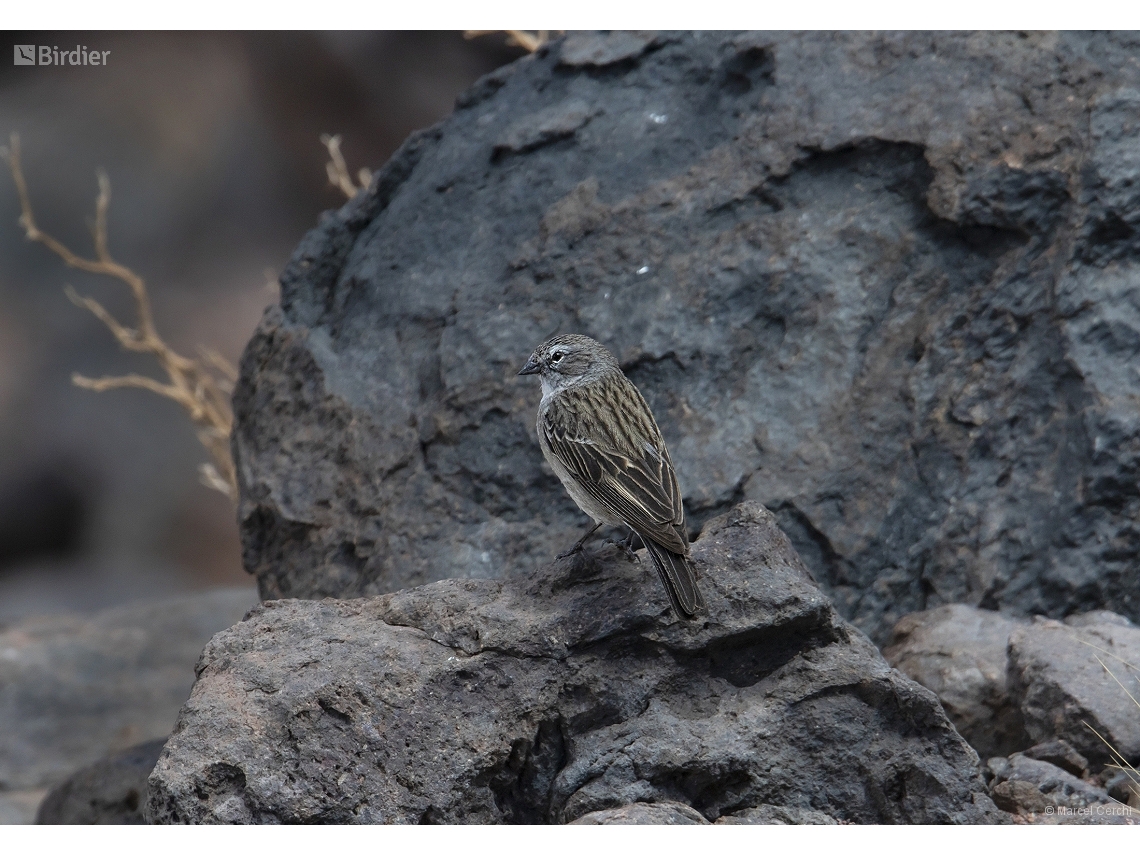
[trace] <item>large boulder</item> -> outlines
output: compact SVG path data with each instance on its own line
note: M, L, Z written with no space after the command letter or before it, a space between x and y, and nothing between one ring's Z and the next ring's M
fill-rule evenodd
M244 355L235 403L243 559L266 597L370 596L450 576L481 578L526 573L572 540L584 520L543 461L532 433L538 390L515 373L535 345L554 332L584 332L608 344L650 401L670 446L693 529L746 497L769 505L841 612L881 642L900 616L952 601L1056 617L1101 606L1140 618L1140 408L1135 356L1140 350L1140 167L1140 73L1135 36L1125 33L806 33L575 34L480 80L443 123L408 140L368 189L306 236L281 277L281 304L268 312Z
M677 621L646 559L633 564L614 546L581 560L565 559L513 580L447 580L372 599L266 602L243 622L215 637L203 653L194 690L149 781L148 817L155 822L515 823L624 822L705 820L786 821L797 816L858 822L980 822L999 815L985 793L976 755L953 729L933 694L888 667L866 636L841 619L810 578L771 514L752 502L709 522L693 550L710 613L702 622ZM635 807L639 802L674 803L651 809Z

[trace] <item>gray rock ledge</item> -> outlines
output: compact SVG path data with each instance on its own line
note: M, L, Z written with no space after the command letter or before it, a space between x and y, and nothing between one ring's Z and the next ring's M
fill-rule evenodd
M448 579L373 599L266 602L239 625L218 634L203 652L194 689L148 783L148 819L159 823L567 823L594 812L650 801L686 804L709 821L761 806L817 811L841 821L867 823L974 823L1001 816L986 795L976 755L951 726L934 695L889 667L866 637L841 619L810 578L771 514L757 503L745 503L709 522L693 551L710 609L705 622L676 622L647 561L630 562L611 547L584 559L554 562L521 579Z

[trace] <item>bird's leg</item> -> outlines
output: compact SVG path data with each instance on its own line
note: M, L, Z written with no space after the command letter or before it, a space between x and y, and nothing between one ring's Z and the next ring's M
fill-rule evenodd
M570 549L558 555L557 558L562 559L581 552L585 544L602 524L600 522L596 522Z

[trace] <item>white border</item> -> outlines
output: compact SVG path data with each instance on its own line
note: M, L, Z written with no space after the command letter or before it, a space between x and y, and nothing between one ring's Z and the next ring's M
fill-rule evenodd
M179 29L211 30L482 29L738 29L1140 29L1140 3L1117 0L1086 0L1080 3L1057 0L958 0L952 3L918 3L908 0L819 0L809 3L765 3L754 0L686 0L562 0L540 3L529 0L440 0L411 4L348 0L332 5L303 0L279 0L271 4L249 0L196 0L192 3L139 3L135 0L54 0L50 3L8 3L3 19L8 30L120 30Z
M1004 826L554 826L348 826L76 827L7 827L4 832L6 848L14 852L55 852L75 849L120 855L152 855L158 846L164 855L201 855L204 848L247 846L281 855L312 855L312 851L372 852L410 849L420 855L455 855L498 855L539 851L544 855L600 855L650 852L654 855L692 855L713 845L744 855L786 852L868 854L919 850L925 855L959 855L965 851L1001 846L1028 848L1041 855L1070 855L1075 850L1110 846L1134 847L1136 828L1129 826Z

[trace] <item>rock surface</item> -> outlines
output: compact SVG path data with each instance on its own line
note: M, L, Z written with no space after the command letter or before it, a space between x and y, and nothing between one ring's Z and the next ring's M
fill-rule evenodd
M1064 623L1044 618L1020 619L962 605L952 605L906 616L896 626L883 656L896 668L937 694L956 727L984 758L1022 749L1030 756L1049 761L1071 772L1099 771L1114 758L1105 744L1090 728L1094 728L1130 762L1140 761L1140 713L1127 691L1136 696L1136 680L1140 672L1140 629L1120 614L1102 610L1071 616Z
M1048 762L1079 778L1085 777L1089 772L1089 765L1087 759L1073 748L1068 742L1062 739L1055 739L1032 746L1021 753L1032 759Z
M26 790L54 786L76 770L139 741L168 736L194 682L193 665L211 635L237 622L256 601L255 591L247 588L222 590L109 609L89 618L70 616L29 619L0 631L0 790Z
M1115 800L1140 810L1140 773L1136 773L1131 770L1106 774L1105 790Z
M50 791L40 805L36 815L36 824L92 825L109 824L144 824L143 805L145 801L147 780L157 761L165 742L164 738L140 744L101 760L81 770Z
M244 562L266 597L350 597L387 592L449 576L482 578L528 572L571 542L586 522L543 461L532 431L538 388L515 373L535 345L554 332L583 332L608 344L653 407L670 447L693 528L745 497L766 503L844 614L880 642L903 614L953 601L1054 616L1103 607L1140 619L1140 415L1135 357L1140 350L1140 158L1133 143L1140 112L1136 35L1125 33L707 33L574 37L491 74L461 97L451 118L410 138L363 193L305 237L282 276L281 304L268 312L245 353L235 403Z
M883 655L889 663L917 682L935 692L958 731L983 757L1004 756L1029 746L1018 705L1008 692L1007 677L1009 636L1019 622L1005 615L960 604L953 604L906 616L895 626Z
M571 823L578 825L608 825L621 824L644 825L708 825L708 820L688 805L675 802L663 802L659 803L637 803L621 807L595 811L578 818Z
M1013 630L1010 639L1010 691L1018 697L1027 733L1035 742L1062 737L1098 769L1109 762L1118 762L1102 737L1130 762L1140 761L1140 709L1128 696L1128 690L1137 698L1137 678L1140 674L1140 627L1101 622L1075 627L1039 618L1030 625Z
M992 758L988 763L993 801L1002 809L1038 821L1066 824L1140 824L1140 811L1115 802L1105 791L1049 763L1017 753L1008 758Z
M997 814L984 789L975 754L953 729L933 694L890 669L867 638L841 619L812 581L771 514L753 502L709 522L692 551L710 611L703 623L678 623L647 562L631 563L613 547L581 560L567 559L513 580L448 580L368 600L271 600L210 642L198 665L199 678L149 782L148 817L156 822L561 823L639 802L680 802L711 821L761 805L814 810L851 822L980 822Z
M789 825L834 825L839 824L825 813L803 808L793 808L770 805L762 805L755 808L750 808L737 813L723 816L716 820L717 824L735 825L740 824Z

